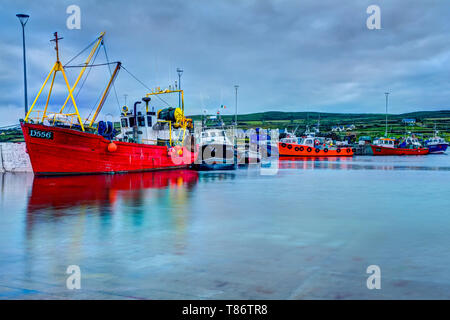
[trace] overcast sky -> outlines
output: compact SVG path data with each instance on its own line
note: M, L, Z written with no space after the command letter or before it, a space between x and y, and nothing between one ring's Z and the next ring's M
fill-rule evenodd
M55 30L64 38L61 42L61 60L63 64L96 38L101 31L106 31L105 43L111 61L120 60L124 66L150 87L165 87L177 79L176 68L183 67L182 84L188 114L199 114L205 109L214 114L222 103L226 105L225 114L234 114L234 85L239 84L239 113L279 110L284 111L363 112L384 113L384 92L390 91L390 112L397 113L421 110L444 110L450 107L450 7L449 1L357 0L251 0L77 1L1 1L0 5L0 106L2 113L0 125L14 124L23 115L23 81L21 28L15 13L29 13L31 17L26 27L29 104L31 104L55 58L53 46L49 41ZM80 93L78 98L84 117L88 114L108 80L109 73L104 66L92 72ZM124 94L128 95L128 103L141 98L148 91L122 70L117 79L116 88L120 104L124 104ZM381 30L370 30L366 27L367 7L373 3L381 7ZM68 15L65 8L76 3L81 9L81 30L70 30L65 26ZM103 112L117 114L118 105L112 90ZM60 77L52 107L56 107L64 98L63 82ZM105 62L102 51L95 62ZM74 69L69 69L71 83L75 76Z

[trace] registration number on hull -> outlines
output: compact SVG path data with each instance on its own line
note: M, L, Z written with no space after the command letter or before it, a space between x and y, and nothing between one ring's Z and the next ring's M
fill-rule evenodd
M45 139L53 140L53 132L51 131L45 131L33 129L29 129L29 136L32 137L40 138Z

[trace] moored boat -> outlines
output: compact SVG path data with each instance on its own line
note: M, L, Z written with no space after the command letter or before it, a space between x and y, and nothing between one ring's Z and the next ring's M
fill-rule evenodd
M444 153L448 147L449 144L442 138L437 135L437 131L436 131L434 136L428 140L425 141L425 145L428 149L430 154L433 154Z
M429 153L429 151L427 148L423 148L416 138L412 137L408 137L402 142L397 144L397 140L389 138L381 138L373 142L375 143L370 145L374 155L378 156L397 155L425 155Z
M332 146L326 143L325 139L320 137L308 136L304 138L298 138L291 136L279 140L278 147L279 155L286 157L349 157L353 156L354 152L353 148L346 146L341 147L339 146Z
M137 112L137 106L141 101L135 103L134 110L130 112L124 107L121 116L121 127L119 136L112 121L103 121L95 122L105 101L109 91L122 65L118 62L99 103L92 117L82 121L73 92L95 53L103 42L104 32L97 39L91 52L74 84L70 87L65 72L66 67L59 61L58 46L59 39L55 33L57 59L35 99L21 125L33 170L36 175L59 175L128 172L183 168L189 167L197 158L198 148L189 130L192 129L192 121L184 117L183 90L157 90L148 94L142 99L146 105L146 112ZM55 77L58 71L63 74L68 92L68 97L58 112L49 112L48 108ZM182 106L160 110L158 113L148 110L148 103L153 95L175 93L181 96ZM53 75L44 110L36 110L35 105L51 75ZM70 98L75 112L63 112Z
M202 171L217 170L232 170L236 168L237 160L235 148L227 136L224 129L212 128L214 129L206 129L201 132L198 138L200 149L200 156L193 166L196 170Z

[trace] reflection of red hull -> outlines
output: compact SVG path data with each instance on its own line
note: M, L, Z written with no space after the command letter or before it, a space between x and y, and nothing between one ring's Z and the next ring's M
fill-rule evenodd
M352 148L348 147L332 149L320 149L296 144L288 143L283 143L278 143L279 156L296 157L349 157L353 156L353 152Z
M164 172L152 172L106 175L86 175L66 177L35 177L28 205L28 212L33 212L37 210L50 208L59 209L82 205L91 205L97 203L111 204L115 202L117 192L126 191L123 197L139 197L143 189L158 188L172 188L183 187L194 184L198 181L198 172L190 170L172 170Z
M181 168L189 166L197 158L198 152L191 152L184 147L181 155L170 155L168 147L115 141L118 150L112 152L108 152L108 144L111 142L99 135L65 128L54 127L37 124L22 123L22 129L33 169L35 175L51 175L76 174L126 172ZM45 137L36 137L36 132ZM32 130L35 137L29 135Z
M429 153L429 150L426 148L417 148L413 149L399 148L389 148L381 146L373 145L371 145L372 151L373 151L373 155L425 155Z

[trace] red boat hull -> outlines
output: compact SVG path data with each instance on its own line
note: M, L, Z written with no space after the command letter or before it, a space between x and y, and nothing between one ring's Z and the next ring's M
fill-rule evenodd
M352 157L354 153L351 147L347 147L332 149L320 149L296 144L279 142L278 145L279 155L285 157Z
M417 148L413 149L399 148L389 148L381 146L373 145L371 145L372 151L373 151L373 155L379 156L392 155L425 155L429 153L429 152L428 148Z
M97 134L83 132L67 128L53 127L39 124L21 123L22 129L33 170L36 175L94 174L103 173L149 171L167 169L186 168L195 161L198 155L198 146L192 152L185 147L180 147L180 150L169 149L165 146L161 146L114 141L117 147L116 151L108 151L110 141Z

